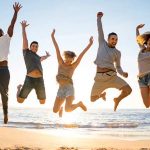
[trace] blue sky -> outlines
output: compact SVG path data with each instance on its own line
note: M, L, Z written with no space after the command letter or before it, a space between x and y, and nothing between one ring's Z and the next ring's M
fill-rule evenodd
M96 14L99 10L105 13L102 19L105 38L107 38L107 34L113 31L117 33L119 38L117 48L121 51L122 55L121 62L123 70L128 72L129 76L126 80L131 86L133 90L132 94L121 102L118 108L144 108L138 86L137 79L138 70L137 57L139 49L135 39L135 26L141 23L146 23L145 27L141 31L141 33L149 30L150 23L149 19L150 15L150 9L149 11L150 1L148 0L127 0L123 1L119 0L75 0L77 1L69 0L41 0L35 1L23 0L19 0L23 7L19 12L17 21L15 26L14 35L11 42L9 61L9 67L11 75L9 95L10 95L9 104L11 106L26 107L24 106L33 107L53 107L54 102L58 87L58 85L55 80L55 76L57 73L57 63L55 51L50 36L50 35L54 27L56 30L56 38L59 44L61 51L68 50L75 51L78 56L80 53L88 43L91 34L94 38L94 43L90 50L85 55L79 66L76 70L73 78L74 82L76 99L75 102L76 102L82 99L89 108L113 108L113 98L120 93L115 89L111 89L107 91L107 102L100 100L95 103L90 103L90 93L94 80L96 69L96 67L93 62L96 56L98 44L97 37ZM37 99L34 91L30 94L25 103L21 105L16 103L16 86L20 83L24 82L26 71L22 53L22 42L21 27L20 22L23 20L27 20L30 25L27 29L27 33L29 42L36 40L39 42L40 47L38 53L40 55L45 55L45 50L50 51L51 57L43 63L44 75L47 97L47 101L44 106L40 106ZM12 18L13 12L12 4L16 1L12 0L0 0L0 8L1 12L0 17L1 22L0 27L6 32Z

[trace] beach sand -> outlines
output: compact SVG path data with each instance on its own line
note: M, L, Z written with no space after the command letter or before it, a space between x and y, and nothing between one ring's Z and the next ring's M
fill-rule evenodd
M78 137L80 138L74 137L66 137L46 134L42 133L38 133L30 130L25 130L13 128L2 127L1 129L0 127L0 150L32 150L82 150L150 150L150 140L142 140L132 141L113 139L104 139L97 137L92 138L90 137Z

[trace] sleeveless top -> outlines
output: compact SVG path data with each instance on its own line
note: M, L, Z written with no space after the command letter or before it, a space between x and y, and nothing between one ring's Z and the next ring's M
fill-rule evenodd
M58 69L58 73L56 77L57 82L60 83L61 81L65 83L68 83L73 84L72 77L74 70L73 66L72 65L68 65L63 64L59 65Z

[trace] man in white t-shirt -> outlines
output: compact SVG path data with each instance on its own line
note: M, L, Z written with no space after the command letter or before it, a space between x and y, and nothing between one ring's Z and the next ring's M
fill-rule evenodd
M12 18L10 26L8 28L7 34L4 34L3 30L0 27L0 91L2 102L4 117L4 123L7 124L8 120L8 89L10 76L8 66L8 58L10 43L11 38L13 35L14 26L17 18L17 15L19 11L22 6L18 3L16 3L13 5L14 13L13 18Z

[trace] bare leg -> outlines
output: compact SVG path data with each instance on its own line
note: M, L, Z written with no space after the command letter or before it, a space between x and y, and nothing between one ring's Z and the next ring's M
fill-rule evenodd
M55 113L59 112L59 117L62 117L63 109L62 107L61 107L65 100L66 99L62 99L58 97L56 97L53 109L54 114Z
M146 108L149 108L150 104L149 96L150 98L149 94L150 96L149 91L149 87L141 87L140 89L142 98L143 100L143 102Z
M100 98L102 98L105 102L106 98L106 92L104 92L99 95L91 96L91 102L94 102Z
M116 98L114 98L114 104L115 102L114 106L114 110L115 112L121 100L129 95L132 91L131 87L128 85L125 86L120 89L121 90L121 94Z
M85 105L84 105L82 101L81 101L76 104L72 104L74 99L74 97L72 96L70 96L66 98L65 111L67 112L71 112L77 108L80 107L82 110L87 111L87 109Z
M59 111L59 117L62 117L63 113L63 107L61 107Z

